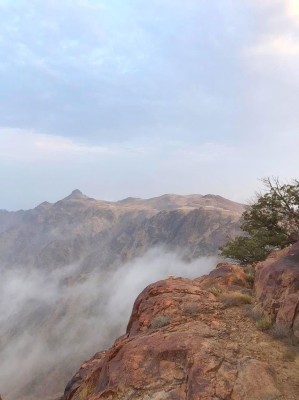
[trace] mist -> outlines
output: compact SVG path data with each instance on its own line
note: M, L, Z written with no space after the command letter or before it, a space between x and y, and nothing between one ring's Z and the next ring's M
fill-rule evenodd
M184 261L180 254L167 252L159 247L148 252L142 257L109 270L95 270L87 275L81 272L80 263L69 265L50 273L46 271L33 269L29 271L21 268L10 270L3 270L0 285L0 358L2 363L0 373L0 392L5 400L45 398L50 400L61 394L67 382L83 361L89 358L95 353L109 347L118 336L124 333L136 297L147 285L170 275L192 278L208 273L217 263L217 257L204 257L190 262Z

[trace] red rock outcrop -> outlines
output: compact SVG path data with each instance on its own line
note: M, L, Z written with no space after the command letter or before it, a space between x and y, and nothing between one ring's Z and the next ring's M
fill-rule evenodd
M210 276L193 280L178 278L172 278L149 285L136 299L126 334L118 339L108 351L100 353L84 364L67 386L63 400L220 400L297 400L299 392L299 366L295 364L285 370L282 360L284 344L257 330L253 321L245 316L241 304L244 299L244 292L250 292L244 271L237 266L221 264ZM241 300L226 307L222 300L223 295Z
M292 332L295 337L299 338L299 242L292 246L281 251L274 253L265 261L258 264L256 268L255 285L256 294L258 305L276 324L281 327Z

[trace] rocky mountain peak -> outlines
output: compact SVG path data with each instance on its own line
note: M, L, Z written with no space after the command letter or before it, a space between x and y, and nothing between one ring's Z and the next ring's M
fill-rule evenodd
M76 190L73 190L71 194L63 199L64 200L81 200L88 199L88 197L82 193L79 189L74 189Z

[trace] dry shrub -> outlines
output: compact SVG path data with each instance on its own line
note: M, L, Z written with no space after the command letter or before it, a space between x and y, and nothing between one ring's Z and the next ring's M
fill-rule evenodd
M238 306L244 304L251 304L252 302L252 298L250 295L238 292L229 292L231 293L226 293L221 295L220 298L221 302L226 306L224 307L229 307Z
M263 317L263 313L259 310L257 309L253 306L249 304L244 307L244 315L254 320L255 321L257 321Z
M277 324L273 326L270 333L274 338L279 339L287 338L290 336L291 332L288 328L280 324Z
M156 316L151 322L151 323L150 327L154 329L161 328L168 325L170 322L170 317L168 316Z
M272 323L271 319L267 316L262 316L261 318L256 321L256 326L258 330L264 331L268 330L272 327Z
M285 350L285 351L282 356L282 360L284 361L293 362L296 360L296 353L294 349L288 348L290 349Z
M195 315L199 313L200 309L201 308L197 305L199 304L194 303L191 303L187 304L184 308L183 312L185 313L183 314L191 315Z
M209 291L211 293L215 296L218 297L222 294L222 290L217 287L214 286L210 288Z

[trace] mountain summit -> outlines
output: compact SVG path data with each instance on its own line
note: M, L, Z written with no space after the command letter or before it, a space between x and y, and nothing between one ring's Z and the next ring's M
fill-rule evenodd
M71 194L63 199L64 200L81 200L88 199L88 196L84 195L79 189L74 189L76 190L73 190Z

